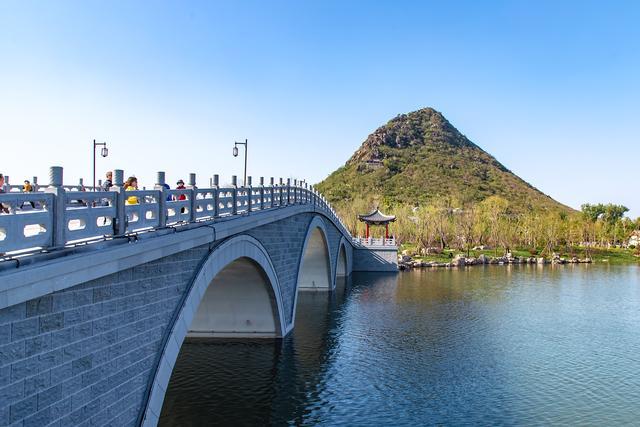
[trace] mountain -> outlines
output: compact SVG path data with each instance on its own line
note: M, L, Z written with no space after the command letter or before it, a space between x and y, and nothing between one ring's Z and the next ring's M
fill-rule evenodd
M534 210L572 211L572 209L554 200L520 178L458 131L441 113L431 108L426 108L397 116L368 136L360 147L345 164L316 186L331 202L339 206L356 201L365 201L371 204L378 203L382 206L415 205L425 204L436 197L451 197L461 204L479 202L492 195L498 195L509 201L510 209L515 212Z

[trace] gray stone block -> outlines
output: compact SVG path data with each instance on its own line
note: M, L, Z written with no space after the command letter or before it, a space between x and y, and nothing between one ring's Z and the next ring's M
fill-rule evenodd
M0 388L0 401L4 404L1 406L6 406L10 404L18 401L24 398L24 381L20 381L15 383L6 385Z
M41 392L50 386L50 377L51 379L50 371L46 371L40 373L36 375L25 379L24 389L27 396L32 394Z
M74 291L74 305L75 307L87 305L92 303L93 297L93 290L91 289L88 289L84 290Z
M11 324L7 324L3 325L0 325L0 345L2 345L6 344L10 342L11 332Z
M24 341L20 341L0 346L0 366L9 364L17 361L25 357L25 345Z
M62 384L58 384L45 390L41 391L38 395L38 410L46 408L62 399Z
M17 361L11 365L11 381L13 382L24 379L25 377L37 374L39 365L38 356L33 356L29 358L24 358Z
M93 327L92 322L85 322L73 327L73 340L79 341L89 337L93 334Z
M57 419L61 418L66 415L71 413L72 403L72 399L70 395L62 400L55 401L51 406L51 413L52 419ZM67 425L66 423L62 425Z
M11 369L11 365L6 365L1 367L0 368L0 385L8 384L10 380Z
M0 425L4 426L9 425L10 406L5 406L4 407L0 407Z
M53 304L52 305L53 299L52 295L47 295L42 297L28 301L26 303L26 317L31 317L43 315L48 314L52 312Z
M51 347L56 348L67 345L72 342L73 334L73 330L70 328L62 330L51 332Z
M61 311L60 313L56 313L48 315L40 316L40 332L43 333L49 332L57 330L62 329L64 325L64 315Z
M80 375L72 377L71 378L65 381L61 384L62 388L62 395L66 397L67 396L71 396L82 388L82 379Z
M25 339L25 356L28 357L37 354L45 352L51 349L51 334L48 333Z
M32 336L37 335L39 331L38 326L39 322L37 317L14 322L12 325L11 339L15 342L26 338Z
M48 425L52 421L51 410L50 408L46 408L24 419L23 427L40 427Z
M0 324L9 323L24 319L26 316L26 304L24 303L19 304L2 309L0 309Z
M69 292L59 292L61 293L56 293L52 295L53 299L53 311L58 312L68 310L74 307L74 297L73 293Z
M75 411L83 407L90 401L91 397L91 388L86 388L79 391L72 396L72 410Z
M40 371L53 368L60 365L64 363L64 355L63 350L59 348L42 354L38 356L39 362L39 369Z
M51 384L58 384L71 377L72 373L72 362L68 362L61 365L51 369Z
M75 360L71 363L72 369L72 375L74 376L89 370L93 367L93 355L89 355L85 356Z
M85 306L82 308L83 316L83 321L89 321L97 319L103 315L103 304L93 304L91 305Z
M10 422L12 423L23 419L26 417L35 413L37 409L37 395L33 395L15 403L11 405L10 410Z

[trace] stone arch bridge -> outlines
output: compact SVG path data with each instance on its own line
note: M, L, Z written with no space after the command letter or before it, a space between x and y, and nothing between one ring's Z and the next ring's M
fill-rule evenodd
M163 173L159 173L156 189L124 192L122 186L123 171L115 171L115 183L109 192L78 191L74 186L62 186L62 169L53 167L49 186L36 193L9 192L0 196L0 253L4 254L0 263L0 425L156 425L171 372L184 338L283 337L295 327L297 293L304 290L333 291L337 278L355 271L396 271L396 242L353 239L324 198L305 183L287 181L268 185L237 187L219 188L217 175L208 189L196 188L194 174L186 190L165 190Z

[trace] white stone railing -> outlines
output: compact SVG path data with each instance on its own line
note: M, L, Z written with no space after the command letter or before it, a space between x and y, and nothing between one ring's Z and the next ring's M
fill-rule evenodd
M310 204L332 219L345 234L349 235L348 230L323 196L305 182L287 179L275 185L272 177L270 185L265 185L262 177L258 186L251 186L251 177L247 179L248 187L238 187L236 176L232 177L232 186L218 187L218 175L214 175L211 188L197 188L194 174L190 174L189 185L186 189L165 189L164 172L158 172L158 181L153 190L126 191L123 187L123 170L114 171L114 185L110 191L78 191L80 186L62 186L62 167L52 167L50 173L50 185L46 187L39 185L39 191L25 193L14 191L0 194L0 256L11 256L63 247L81 242L91 242L148 230L158 229L203 221L215 221L221 218L249 215L253 212L295 205Z
M371 237L367 238L363 237L353 237L352 240L353 244L357 246L396 246L395 238L375 238Z

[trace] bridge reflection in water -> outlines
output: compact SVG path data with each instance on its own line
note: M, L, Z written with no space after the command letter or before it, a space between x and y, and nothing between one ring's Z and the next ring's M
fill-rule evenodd
M348 303L348 295L352 278L343 276L338 279L335 291L331 293L319 292L303 292L299 294L296 311L296 328L285 339L263 340L188 339L183 344L171 378L165 399L159 424L164 426L179 425L250 425L281 424L292 420L296 424L304 421L306 402L322 392L323 377L336 351L344 312L343 305Z

